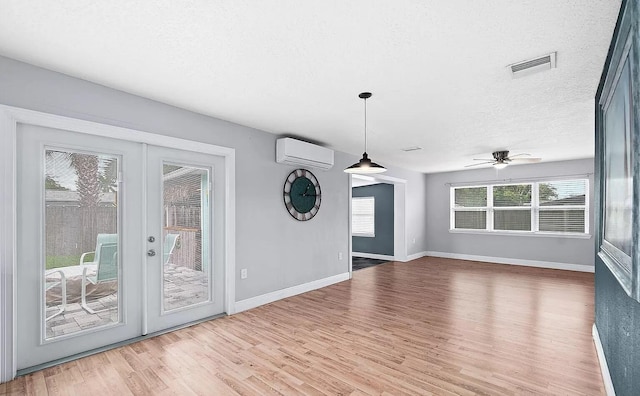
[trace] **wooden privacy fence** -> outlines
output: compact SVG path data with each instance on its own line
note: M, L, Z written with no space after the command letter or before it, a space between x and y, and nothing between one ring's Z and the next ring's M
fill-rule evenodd
M94 250L96 246L96 237L98 233L117 233L117 207L95 206L89 210L77 206L69 205L63 206L47 205L45 210L46 244L46 256L71 256ZM33 238L35 245L37 239Z
M79 256L85 252L94 251L96 246L96 237L98 233L117 234L117 208L102 206L87 208L71 205L60 206L54 205L48 205L45 212L46 240L46 256ZM182 218L192 219L193 223L198 222L197 227L175 226L163 227L163 242L168 233L179 234L177 242L169 261L173 264L196 270L202 270L202 238L199 226L199 214L188 208L180 208L184 213L188 211L189 215ZM37 239L33 238L35 245Z
M199 229L195 228L181 227L174 226L172 227L165 227L163 233L163 238L165 238L167 234L179 234L175 247L168 261L173 264L195 270L202 270L202 256L201 233Z

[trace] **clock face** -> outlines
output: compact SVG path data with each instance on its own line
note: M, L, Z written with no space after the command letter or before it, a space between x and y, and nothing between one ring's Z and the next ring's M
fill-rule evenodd
M285 205L291 216L300 221L304 221L309 220L315 216L319 209L321 201L321 192L319 183L315 176L310 171L303 169L297 169L290 173L285 182L283 195Z

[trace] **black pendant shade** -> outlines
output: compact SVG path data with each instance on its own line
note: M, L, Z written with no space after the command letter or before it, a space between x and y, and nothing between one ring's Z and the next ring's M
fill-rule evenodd
M359 98L364 99L364 114L365 118L364 122L365 130L365 151L361 159L356 163L345 169L344 172L348 173L367 174L372 174L386 172L387 170L386 168L378 164L373 162L368 158L367 149L367 141L366 118L366 99L370 98L372 94L368 92L364 92L359 94Z
M371 174L378 173L384 173L387 169L380 165L371 161L368 157L368 154L365 152L359 162L352 165L344 170L344 172L349 173Z

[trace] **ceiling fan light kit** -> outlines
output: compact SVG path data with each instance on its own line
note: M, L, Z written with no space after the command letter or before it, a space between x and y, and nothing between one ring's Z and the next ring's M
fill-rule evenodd
M365 137L364 144L364 152L362 158L356 163L343 170L344 172L354 174L354 173L361 174L373 174L386 172L388 170L386 168L376 163L371 161L368 157L367 150L367 134L366 123L367 119L366 114L366 100L373 95L369 92L364 92L359 94L359 98L364 99L364 133Z

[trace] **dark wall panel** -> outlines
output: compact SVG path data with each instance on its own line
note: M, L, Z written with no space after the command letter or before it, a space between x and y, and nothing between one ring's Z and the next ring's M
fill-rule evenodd
M352 189L352 197L375 197L375 237L352 237L352 248L353 252L387 255L394 256L394 186L390 184L384 184L356 187Z
M632 266L640 266L640 242L638 237L640 228L640 45L640 0L624 0L621 6L621 11L616 27L596 97L596 153L595 167L596 179L595 212L596 247L600 246L602 239L604 182L605 168L604 138L607 133L617 132L614 128L606 131L603 125L604 111L600 106L604 104L611 87L608 82L613 82L617 72L628 60L631 70L630 76L632 96L631 107L631 141L633 165L633 184L635 191L633 198ZM610 268L596 254L595 261L595 294L596 324L616 395L640 395L640 303L627 294ZM630 38L632 49L630 56L626 57L624 50ZM633 293L633 283L631 287Z
M603 347L616 393L618 395L638 395L640 391L640 304L628 296L603 262L596 256L595 288L596 300L596 324Z

